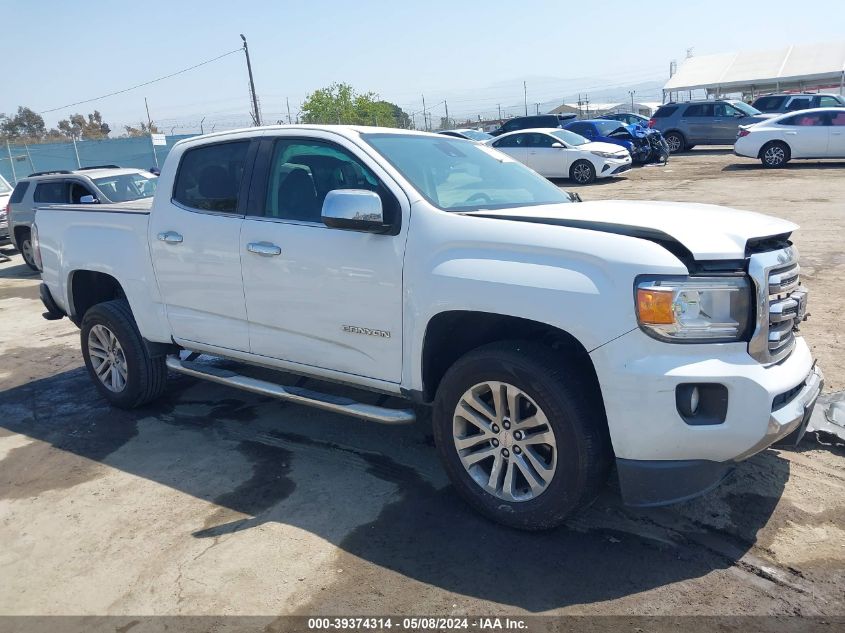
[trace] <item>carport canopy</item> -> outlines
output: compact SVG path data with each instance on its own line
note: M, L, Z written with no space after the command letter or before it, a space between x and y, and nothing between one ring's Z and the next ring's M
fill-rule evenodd
M684 60L674 75L668 80L663 89L665 93L704 89L715 94L736 93L755 93L780 90L804 90L826 88L842 91L845 80L845 41L823 43L795 45L773 50L730 53L691 57Z

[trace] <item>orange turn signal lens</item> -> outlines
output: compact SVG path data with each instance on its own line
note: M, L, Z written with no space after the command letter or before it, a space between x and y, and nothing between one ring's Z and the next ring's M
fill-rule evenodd
M655 325L669 325L674 323L673 298L674 294L674 290L662 290L650 288L637 288L637 307L638 317L641 323Z

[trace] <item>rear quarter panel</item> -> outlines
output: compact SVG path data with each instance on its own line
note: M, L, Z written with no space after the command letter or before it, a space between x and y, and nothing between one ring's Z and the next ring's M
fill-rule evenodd
M67 313L72 314L72 280L75 273L82 270L105 273L115 278L122 287L142 335L150 341L170 342L170 334L153 271L147 238L148 212L138 211L115 211L91 210L90 204L77 211L73 204L62 207L45 207L37 210L36 217L43 268L42 276L54 298Z

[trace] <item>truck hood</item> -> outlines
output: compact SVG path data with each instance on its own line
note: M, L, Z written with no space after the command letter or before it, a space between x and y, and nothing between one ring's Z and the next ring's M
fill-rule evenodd
M746 254L746 245L749 240L788 234L799 227L794 223L767 215L707 204L646 201L595 201L572 204L558 204L516 209L486 210L470 213L486 217L573 227L629 235L659 242L674 252L672 242L683 247L696 260L742 260Z

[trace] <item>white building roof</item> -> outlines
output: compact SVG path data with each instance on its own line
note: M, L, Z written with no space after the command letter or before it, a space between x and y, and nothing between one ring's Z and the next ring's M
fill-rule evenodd
M734 88L804 82L820 82L839 83L845 71L845 41L797 45L771 50L728 53L687 58L664 86L665 91L674 91L714 88Z

